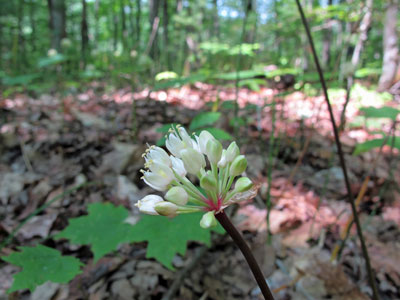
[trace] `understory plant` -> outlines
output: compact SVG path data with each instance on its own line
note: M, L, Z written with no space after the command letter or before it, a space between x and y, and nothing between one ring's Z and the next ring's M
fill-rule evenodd
M156 191L165 192L163 199L160 195L151 194L138 201L136 205L142 213L170 217L174 217L181 214L204 212L199 225L204 228L216 226L218 221L230 235L244 255L265 299L273 299L272 294L260 269L249 248L243 238L231 222L224 209L232 204L254 197L258 191L250 179L240 175L247 169L247 161L244 155L241 155L237 144L233 140L227 149L223 149L222 144L207 131L203 131L198 135L190 136L184 128L179 125L171 129L166 139L166 146L170 154L158 146L150 146L143 155L145 160L145 170L141 170L143 174L142 180ZM194 182L199 182L199 186L195 186Z

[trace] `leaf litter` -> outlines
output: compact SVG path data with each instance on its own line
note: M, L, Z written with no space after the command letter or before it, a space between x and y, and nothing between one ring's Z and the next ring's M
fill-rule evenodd
M87 204L106 201L131 209L134 203L149 191L140 181L141 156L145 141L155 142L162 136L155 129L166 123L189 124L199 110L207 109L207 104L218 97L222 102L234 99L235 89L201 83L151 93L147 90L132 93L128 88L106 92L89 88L85 93L63 97L59 95L41 95L37 100L25 94L16 94L11 98L0 101L1 106L12 112L0 127L0 202L0 240L5 239L18 224L37 208L53 199L77 183L90 182L95 184L63 196L27 223L3 250L0 255L8 255L18 247L43 243L73 254L85 263L93 258L87 246L70 247L65 241L54 240L53 236L65 228L70 218L81 217L87 210ZM329 256L350 213L349 205L344 200L342 180L332 141L331 127L326 109L322 107L323 97L309 97L299 92L293 92L281 97L275 89L262 88L258 94L243 88L239 93L239 105L267 103L275 98L279 114L275 126L279 144L272 174L270 224L267 228L265 205L267 182L266 153L261 151L260 140L265 144L272 129L271 107L261 108L262 118L257 120L256 112L241 112L242 116L254 117L248 125L239 129L246 151L255 158L249 161L249 173L261 187L259 195L252 201L242 204L235 219L253 250L279 299L367 299L369 294L366 276L354 229L339 262L330 263ZM40 286L30 299L35 299L40 291L47 290L48 294L40 297L58 299L76 299L86 296L90 299L138 299L161 298L174 279L174 274L156 261L146 258L145 243L121 245L118 257L111 254L83 268L83 273L68 284ZM392 187L383 197L379 192L390 177L390 161L387 150L373 177L360 209L365 224L370 224L367 236L368 246L381 293L388 299L400 298L400 271L396 266L399 259L399 191ZM259 299L260 295L241 255L228 237L214 239L212 248L206 252L192 272L184 279L179 288L178 299ZM356 143L366 140L372 135L361 127L344 130L342 137L355 193L359 191L362 179L369 171L369 166L376 155L373 151L355 157L350 155ZM11 276L18 269L3 262L0 266L0 298L12 284ZM175 256L172 264L179 272L190 260L200 246L192 243L182 258ZM312 142L291 182L287 180L301 151L309 131ZM232 134L233 130L229 123L232 113L226 110L217 125ZM133 137L132 99L136 99L138 135ZM357 110L350 101L347 117L349 121L357 115ZM344 98L340 95L334 108L337 120ZM273 237L271 246L265 243L268 228ZM19 296L28 296L30 292L22 291ZM386 223L384 232L376 230ZM395 169L394 178L400 178Z

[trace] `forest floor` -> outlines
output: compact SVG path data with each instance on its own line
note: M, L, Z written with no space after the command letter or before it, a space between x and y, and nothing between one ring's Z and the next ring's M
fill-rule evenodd
M27 291L16 294L14 299L160 299L167 294L177 276L157 262L145 258L146 243L123 245L116 254L108 255L95 264L89 263L93 258L88 246L73 246L50 238L68 224L68 219L85 214L88 203L107 201L130 208L133 218L140 218L134 203L145 195L154 192L140 180L145 143L153 144L163 135L155 130L168 122L188 125L198 111L211 109L206 103L219 98L221 102L235 98L235 89L200 83L166 91L132 93L128 88L105 92L101 84L95 82L83 93L65 96L44 94L37 98L22 93L0 101L0 141L0 240L5 239L20 222L40 206L72 187L87 181L97 183L66 194L32 219L20 229L12 241L1 251L0 256L7 255L18 246L41 243L75 255L85 263L84 272L68 284L45 283L31 295ZM240 111L248 123L238 129L238 143L248 159L248 176L261 185L260 192L254 201L241 205L234 219L250 245L278 299L368 299L371 294L358 240L353 229L338 262L331 263L331 255L351 214L350 206L345 200L345 187L335 148L328 113L322 96L308 96L297 91L278 96L278 90L263 88L258 93L240 88L239 103L242 108L249 103L256 104ZM356 156L352 154L356 144L372 137L374 133L361 126L353 127L342 132L341 137L354 195L358 194L367 175L371 177L359 209L372 264L382 299L400 299L400 196L398 185L400 174L397 165L398 153L385 146L381 152L373 150ZM169 299L261 299L260 294L243 258L229 237L215 237L211 248L205 252L201 244L191 243L184 257L176 256L173 263L179 273L183 275L177 294ZM267 192L268 140L274 126L276 156L273 161L270 220L271 243L267 243L265 201ZM0 262L0 299L7 299L5 292L10 286L17 267ZM347 125L357 118L359 105L367 106L375 104L373 94L351 102L347 109ZM216 126L234 134L229 122L233 117L233 111L226 110ZM344 93L337 93L331 100L338 121L344 100ZM136 99L136 120L132 120L132 99ZM275 119L272 106L259 107L276 99ZM382 128L388 132L391 124L383 124ZM188 271L187 265L195 262L195 267ZM137 137L131 124L137 124Z

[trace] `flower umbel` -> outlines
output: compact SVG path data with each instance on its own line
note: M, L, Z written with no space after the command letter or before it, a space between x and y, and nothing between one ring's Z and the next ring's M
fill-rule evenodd
M186 130L178 125L176 129L171 129L166 141L166 146L171 155L160 147L150 146L143 155L145 159L145 166L146 170L142 170L143 175L142 179L151 187L156 190L166 192L164 199L155 195L149 195L145 197L136 204L140 211L147 214L168 216L173 217L179 214L197 212L205 212L200 224L204 228L216 226L215 214L221 212L224 208L233 203L241 200L240 193L250 190L253 186L251 180L246 177L239 177L245 170L247 166L247 159L240 152L235 142L231 143L227 149L223 149L221 143L217 140L207 131L202 131L199 136L190 137ZM196 186L186 177L187 173L197 176L200 186ZM233 189L231 187L238 176Z

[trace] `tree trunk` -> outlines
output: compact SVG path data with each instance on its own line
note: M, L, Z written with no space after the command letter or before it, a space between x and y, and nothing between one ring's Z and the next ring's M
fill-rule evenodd
M35 12L35 2L32 0L31 0L29 4L30 4L29 15L29 20L31 28L30 42L32 49L33 52L35 52L36 48L36 26L34 18Z
M332 32L332 28L330 27L328 28L323 30L323 41L322 58L321 56L322 61L322 65L324 69L327 69L329 66L331 56L331 52ZM332 0L328 0L328 9L332 4ZM331 19L327 19L326 23L331 23Z
M99 16L100 0L95 0L94 9L95 21L95 25L94 31L95 29L94 35L94 39L97 46L99 42Z
M214 35L217 39L218 41L220 38L220 30L218 13L218 9L217 0L213 0L212 2L213 6L213 15L212 22L213 20L212 32L211 36L214 37Z
M160 0L149 0L149 16L150 28L151 28L155 29L154 36L151 44L151 48L149 50L149 54L152 59L154 59L156 55L157 43L158 23L156 27L154 23L159 21L158 15ZM151 32L152 36L153 32Z
M57 51L61 51L61 40L66 37L66 13L65 4L64 0L48 0L48 5L50 17L50 21L49 25L51 33L51 47Z
M23 14L23 6L24 2L23 0L19 0L18 2L17 11L17 16L18 40L18 44L16 54L16 66L17 70L21 71L22 67L22 66L26 64L25 47L25 42L22 28Z
M168 70L171 70L170 60L169 51L169 41L168 26L169 22L168 5L168 0L163 0L163 31L164 47L165 59Z
M88 32L87 13L87 9L86 0L82 0L82 11L81 30L81 49L83 65L85 68L87 61L88 44L89 42Z
M379 80L378 90L381 91L388 90L394 82L393 82L395 77L399 59L398 54L398 39L397 35L396 28L398 13L399 0L390 0L388 4L386 10L383 38L383 61L382 72L381 76Z
M121 39L124 52L127 48L127 28L126 24L125 7L125 0L120 0L120 6L121 24Z
M137 47L139 50L140 46L141 28L140 21L141 23L141 0L137 0L137 8L136 25L136 35Z

